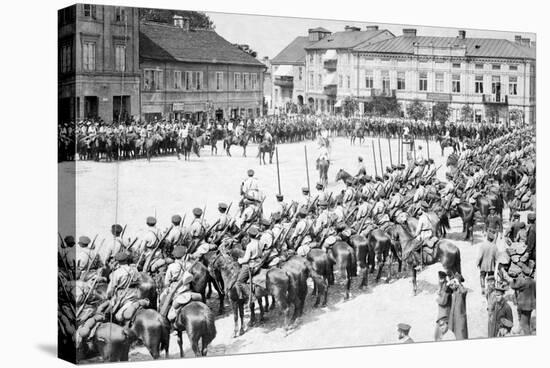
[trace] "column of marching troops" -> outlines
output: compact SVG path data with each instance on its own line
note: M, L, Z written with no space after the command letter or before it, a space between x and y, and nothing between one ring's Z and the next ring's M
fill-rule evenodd
M86 347L103 321L110 321L131 330L137 311L154 307L174 327L183 308L190 303L204 301L204 296L192 286L196 278L191 269L199 263L205 263L210 276L213 270L207 263L211 256L236 249L241 252L230 252L238 271L225 286L225 290L252 288L251 277L263 269L277 268L293 255L305 258L314 249L320 249L331 255L331 247L338 242L347 241L355 234L369 235L375 229L387 230L394 224L407 224L407 217L418 217L418 226L410 231L415 239L414 246L399 254L402 260L414 254L422 261L433 255L434 237L438 235L432 220L434 212L440 218L451 213L462 203L474 204L487 193L500 191L501 186L496 179L500 167L516 168L523 177L512 190L525 194L525 187L533 188L534 172L520 169L528 161L535 161L535 132L533 128L521 128L469 146L461 152L456 163L446 174L446 181L437 180L435 162L418 154L416 161L387 167L384 174L373 177L367 173L360 156L358 174L344 177L346 188L340 192L328 192L322 184L317 184L313 193L305 186L300 200L287 203L282 194L276 194L277 206L270 215L263 211L264 196L252 169L241 185L241 196L232 215L233 203L219 203L215 221L209 225L205 219L205 210L198 208L192 210L188 224L185 216L173 215L169 228L162 230L154 217L146 217L147 229L139 236L129 237L124 226L115 223L111 229L112 237L98 245L97 238L60 236L59 265L60 306L59 325L63 334L80 348ZM510 226L504 233L501 216L492 205L489 214L484 220L486 239L479 247L480 284L487 299L488 321L488 337L510 335L515 322L508 301L512 300L518 306L520 333L531 334L531 313L535 308L535 278L536 246L535 213L527 214L528 224L519 221L517 212ZM458 273L439 272L438 312L435 340L468 338L464 278ZM412 342L408 334L411 327L403 323L398 326L400 342ZM159 296L158 300L149 300L143 284L152 283ZM497 246L497 238L506 240L506 249L502 253Z
M298 116L272 116L253 119L237 119L202 122L187 120L156 120L149 122L140 122L108 123L98 120L87 120L58 124L58 143L59 161L74 160L77 153L80 160L94 159L99 160L108 158L91 153L95 149L106 150L106 145L115 145L118 152L111 158L116 160L131 159L141 157L128 152L143 140L152 136L164 150L159 154L175 154L177 150L176 145L178 139L185 139L190 135L195 138L204 135L204 142L248 134L257 143L265 138L265 132L269 133L276 143L292 142L315 138L322 128L328 129L331 136L367 135L372 136L395 137L407 129L413 137L434 139L438 136L454 138L462 142L467 139L483 139L506 133L511 129L498 124L474 124L450 122L444 125L428 121L416 121L408 119L378 118L349 118L337 116L296 115Z

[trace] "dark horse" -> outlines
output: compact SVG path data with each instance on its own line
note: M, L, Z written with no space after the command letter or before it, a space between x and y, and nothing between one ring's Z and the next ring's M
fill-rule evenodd
M260 163L261 165L263 161L264 166L266 164L265 159L265 154L268 153L269 155L269 163L272 164L272 160L275 149L275 146L273 142L268 142L264 141L259 144L258 149L258 156L256 157L260 157Z
M452 138L448 138L438 135L436 139L439 143L441 148L441 154L443 157L444 153L444 148L449 147L453 148L453 153L457 153L459 149L458 141L456 139Z
M186 331L191 344L191 348L196 356L206 356L208 346L216 336L217 333L215 325L215 319L214 314L206 304L197 301L193 301L179 310L178 314L175 321L175 325L177 333L177 341L180 352L180 358L184 357L182 338L183 331ZM199 341L201 341L201 346L199 350Z
M165 350L165 357L168 358L169 343L170 337L170 329L169 322L158 312L152 309L142 309L137 312L135 316L134 322L131 327L137 339L139 339L148 350L154 360L160 358L160 351Z
M390 233L395 243L397 252L400 256L401 260L408 264L412 271L413 292L415 296L417 292L417 271L416 267L421 263L425 265L431 265L440 262L445 270L450 275L457 273L461 273L461 261L460 250L448 240L439 240L435 243L433 253L429 254L423 250L422 255L422 261L420 258L420 249L411 251L417 245L417 241L410 233L407 225L403 224L396 224L390 228ZM404 251L410 251L406 256L403 255Z
M132 339L132 334L126 329L116 324L107 322L108 323L99 323L93 338L87 341L87 343L83 344L82 348L78 353L78 360L99 354L104 362L109 362L128 361L129 352Z
M179 137L177 141L177 156L180 160L180 153L183 153L185 160L189 160L191 152L194 152L200 158L200 149L195 139L194 139L189 135L185 138Z
M243 157L246 157L246 149L250 138L248 134L247 133L243 133L240 137L237 137L233 135L228 136L224 139L223 144L224 149L225 149L228 156L231 156L230 149L232 145L238 145L242 147L243 147Z
M355 251L347 242L339 240L332 247L329 251L334 263L335 268L337 269L341 276L346 277L346 288L344 300L348 300L350 295L350 291L352 280L357 274L357 264ZM334 284L334 277L332 271L329 280L329 284Z
M318 159L317 162L316 167L319 172L319 181L326 187L328 184L328 171L330 166L330 162L324 158L322 159Z

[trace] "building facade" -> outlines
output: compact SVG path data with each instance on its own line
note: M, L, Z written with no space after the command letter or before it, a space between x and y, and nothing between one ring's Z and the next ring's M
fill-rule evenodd
M305 91L306 103L311 111L322 113L336 113L345 97L352 97L356 91L358 80L356 64L353 49L362 45L373 43L395 37L389 30L381 30L376 26L368 26L364 32L359 27L346 26L344 32L336 32L310 45L305 47L306 54L305 67Z
M514 42L505 39L467 38L466 31L459 31L458 37L428 37L418 36L415 29L403 29L403 35L378 42L359 46L353 49L357 79L352 95L360 101L368 102L374 96L379 95L396 97L404 116L407 116L407 107L413 100L418 100L425 104L428 109L428 118L432 118L432 108L438 102L446 102L450 109L449 121L464 121L509 123L511 112L520 112L525 123L535 123L536 96L535 49L530 40L517 36Z
M175 16L173 24L164 24L145 22L140 23L140 66L142 74L141 91L141 118L147 121L164 118L169 119L193 119L198 120L215 119L253 118L262 115L264 73L265 65L237 47L231 44L212 30L190 30L188 20Z
M137 8L83 4L77 4L58 11L58 50L59 54L58 89L59 121L71 121L85 119L100 119L106 122L123 121L139 116L139 14Z

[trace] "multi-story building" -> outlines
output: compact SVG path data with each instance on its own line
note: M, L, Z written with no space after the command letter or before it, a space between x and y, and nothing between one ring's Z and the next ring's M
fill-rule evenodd
M351 95L355 92L358 79L353 49L357 47L366 45L395 37L389 30L381 30L376 26L367 26L365 31L353 26L346 26L344 32L335 32L306 47L305 92L306 102L311 111L319 112L332 113L338 108L344 98Z
M77 4L58 11L58 49L59 53L58 98L60 121L69 121L87 118L99 118L107 122L126 120L139 115L139 34L139 16L137 8L83 4Z
M439 101L447 102L451 110L450 121L463 120L462 111L473 111L469 120L478 122L487 121L504 123L509 121L509 112L515 109L521 111L525 122L535 123L535 49L529 40L517 35L515 42L503 39L473 38L466 37L466 31L459 31L458 37L433 37L419 36L415 29L403 29L403 35L378 42L359 45L354 48L357 83L352 83L353 89L352 94L360 101L368 101L377 95L395 96L405 116L409 102L419 100L427 105L429 111ZM463 109L464 105L469 105L470 109Z
M306 47L314 44L332 33L328 30L322 27L314 28L308 30L308 36L300 36L296 38L278 54L271 60L273 79L272 105L274 113L280 113L285 112L289 103L294 103L300 108L304 104L306 71Z
M227 41L212 30L195 30L189 28L189 20L179 16L174 16L174 24L165 24L146 22L140 23L140 67L142 71L141 96L141 117L146 120L165 118L193 118L197 120L208 119L250 118L258 116L262 114L264 73L265 65L250 55Z

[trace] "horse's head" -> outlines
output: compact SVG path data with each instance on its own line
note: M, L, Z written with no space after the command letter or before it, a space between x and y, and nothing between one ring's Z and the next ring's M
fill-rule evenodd
M345 170L341 169L337 172L336 178L335 180L337 181L343 179L344 179L346 173Z

